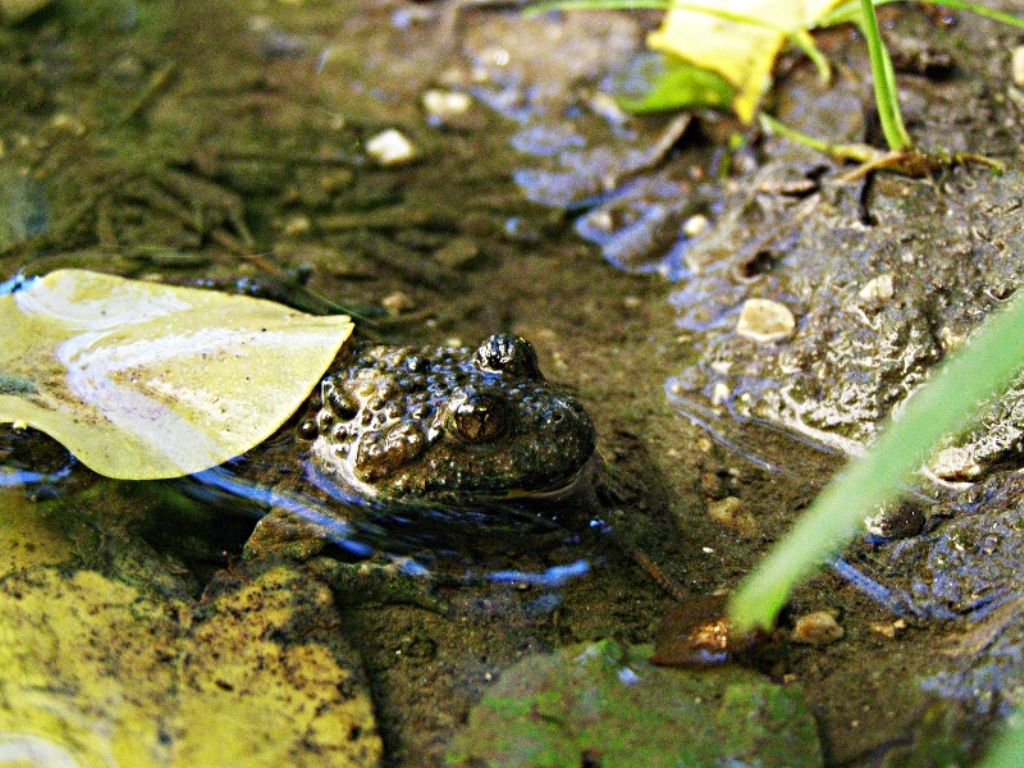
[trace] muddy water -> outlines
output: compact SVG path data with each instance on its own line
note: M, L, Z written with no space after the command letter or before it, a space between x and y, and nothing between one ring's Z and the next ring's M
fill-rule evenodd
M503 10L474 10L450 18L454 4L338 3L140 5L111 2L65 2L15 28L0 28L3 93L0 234L3 276L73 265L170 280L258 278L284 300L322 309L326 297L364 315L363 334L402 343L474 343L494 332L514 332L534 341L547 376L575 388L599 427L599 449L622 485L602 515L620 540L640 549L688 593L702 597L732 588L840 464L842 448L870 438L877 423L944 353L943 338L964 335L996 296L1015 285L1017 175L998 181L960 170L932 184L897 180L831 187L836 171L818 157L775 142L727 157L710 147L737 127L711 115L689 126L625 117L600 94L641 48L650 17L608 14L551 16L527 22ZM980 575L967 560L951 587L936 564L966 541L1010 564L1019 542L1009 521L996 545L977 531L938 528L946 518L980 513L971 492L926 487L914 539L856 545L839 567L798 590L778 639L750 663L773 679L803 685L816 717L828 762L848 766L900 759L934 736L954 755L975 751L991 713L1020 679L1012 627L1018 598L1005 568ZM613 538L568 534L553 548L482 525L483 552L429 551L419 559L440 572L544 574L568 566L570 579L554 584L519 578L436 588L450 611L338 594L343 630L365 674L389 766L439 765L445 744L495 677L525 655L600 637L646 643L672 600ZM1 445L6 470L43 471L23 491L76 519L52 557L14 561L96 569L174 599L193 600L237 566L253 522L243 507L177 489L92 491L95 481L46 440L6 434ZM1002 97L1000 29L984 26L965 42L913 16L903 34L936 35L971 74L942 83L912 79L910 115L938 131L934 142L957 150L975 134L981 150L1012 160L1014 105ZM825 93L799 68L779 108L809 131L844 139L865 137L864 83L844 78ZM802 321L788 358L733 334L738 306L749 296L787 302ZM786 643L792 617L820 609L836 612L847 635L825 648ZM840 312L873 276L893 273L904 300L894 307L858 306L874 333L848 324ZM419 153L414 162L382 169L362 151L368 138L393 126L406 133ZM469 93L474 103L464 114L428 118L420 101L428 86ZM955 242L938 282L915 283L905 257L913 250L914 267ZM798 379L801 398L780 396L794 369L856 383L851 391ZM851 70L865 70L847 35L826 42ZM986 488L1003 506L1014 510L1015 486L998 474ZM666 159L650 149L682 127L687 131ZM990 51L988 69L973 74L964 50ZM734 498L743 515L723 520L708 513ZM940 659L933 649L964 631L974 632ZM981 637L995 636L997 653L977 660ZM822 356L833 339L852 350L835 359ZM857 367L851 360L866 347L875 365ZM988 261L974 273L967 266L980 248ZM1005 465L1007 446L980 456ZM978 220L998 222L978 236Z

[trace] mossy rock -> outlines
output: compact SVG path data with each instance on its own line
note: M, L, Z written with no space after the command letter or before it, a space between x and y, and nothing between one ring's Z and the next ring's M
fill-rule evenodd
M648 768L711 768L724 765L756 765L762 768L818 768L823 762L815 723L797 687L775 685L757 673L736 668L691 671L656 667L646 661L651 648L643 646L626 648L611 640L569 647L553 654L530 656L507 671L471 713L468 724L452 742L446 755L447 765L498 768L573 768L592 764L607 768L625 768L642 765Z

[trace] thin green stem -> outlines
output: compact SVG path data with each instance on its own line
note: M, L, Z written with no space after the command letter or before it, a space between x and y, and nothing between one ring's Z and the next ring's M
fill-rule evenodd
M902 151L910 147L912 143L903 123L899 105L894 74L891 61L882 41L872 0L861 0L862 18L862 29L867 42L877 108L884 136L891 151Z
M1024 19L1002 11L988 8L982 5L964 0L918 0L921 4L934 5L971 13L1022 29L1024 29ZM851 0L821 17L814 25L815 28L825 28L844 23L857 23L861 13L861 8L859 0ZM873 6L878 7L896 2L901 2L905 0L873 0Z
M868 162L876 159L880 150L861 144L835 144L810 135L791 127L764 113L759 113L758 118L763 129L811 149L841 160L852 160L858 162Z
M816 68L821 82L826 85L831 79L831 69L827 59L815 42L808 30L804 28L800 28L789 33L788 38L791 44L803 52Z

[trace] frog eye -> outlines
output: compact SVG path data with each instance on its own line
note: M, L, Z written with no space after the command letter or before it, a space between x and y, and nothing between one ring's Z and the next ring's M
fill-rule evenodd
M505 373L522 378L543 379L539 369L536 353L531 343L523 338L509 334L495 334L486 339L477 350L474 356L474 364L479 370L500 373Z
M505 432L507 425L507 415L505 407L500 401L492 397L461 391L452 398L448 408L448 422L451 431L464 440L473 443L486 443L499 437Z

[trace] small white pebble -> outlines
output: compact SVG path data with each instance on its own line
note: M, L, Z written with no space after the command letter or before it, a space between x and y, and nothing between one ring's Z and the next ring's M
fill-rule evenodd
M690 217L684 222L682 230L687 237L694 237L704 232L710 222L707 217L701 214L697 214Z
M413 309L417 306L415 300L407 294L401 291L396 291L382 298L381 304L389 313L396 315Z
M1024 45L1013 48L1011 59L1011 75L1013 83L1019 87L1024 87Z
M858 293L859 298L865 301L873 301L886 302L894 296L893 278L892 274L885 273L876 276L863 285Z
M423 106L428 115L443 119L465 114L469 109L472 103L471 97L467 94L456 91L448 91L432 89L425 92L422 98Z
M711 401L715 405L720 405L728 401L731 394L731 388L723 381L716 381L712 389Z
M587 223L596 229L605 232L612 232L615 228L615 219L611 212L603 209L599 209L586 217Z
M969 451L961 447L949 447L937 453L930 463L930 468L937 477L949 481L967 481L977 479L982 473L982 468L977 462Z
M825 645L841 639L846 634L831 611L816 611L799 617L795 622L791 638L793 642L811 645Z
M415 149L409 140L399 131L395 129L387 129L368 140L366 144L366 151L376 162L383 166L399 165L411 161L416 155Z
M795 328L795 319L791 311L781 303L765 299L748 299L742 307L736 328L737 334L761 343L779 340L790 336Z

